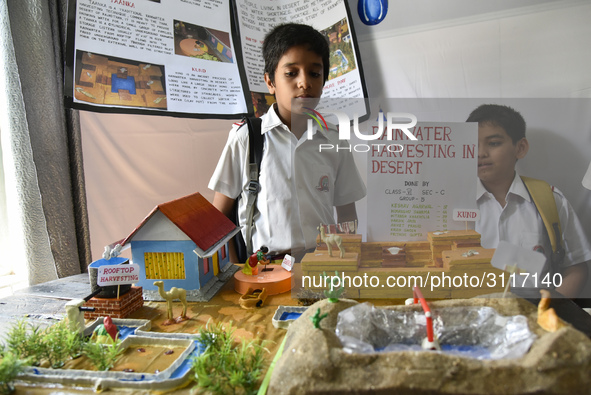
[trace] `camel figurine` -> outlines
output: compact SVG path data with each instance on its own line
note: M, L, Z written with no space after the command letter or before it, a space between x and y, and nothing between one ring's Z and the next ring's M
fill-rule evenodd
M188 317L186 316L187 308L186 294L186 290L181 288L173 287L168 291L164 291L163 281L155 281L153 284L158 287L159 293L162 298L167 301L167 319L162 325L170 325L175 323L179 323L186 320ZM183 310L181 315L177 318L173 320L172 300L179 299L183 305Z
M340 258L344 258L345 254L345 250L342 244L342 237L336 234L326 234L323 226L321 225L317 228L320 232L320 236L321 242L325 243L327 247L329 255L332 257L332 244L336 245L340 251Z

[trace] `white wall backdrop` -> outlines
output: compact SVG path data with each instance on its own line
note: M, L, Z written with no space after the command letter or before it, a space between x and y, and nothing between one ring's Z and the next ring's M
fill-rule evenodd
M518 98L591 98L591 2L562 0L483 1L479 0L424 0L418 1L390 0L388 17L380 24L371 28L362 24L356 14L357 0L349 0L359 42L369 95L374 98L482 98L482 102ZM211 200L213 193L207 189L207 183L225 142L232 121L183 119L166 117L105 114L81 112L82 135L93 258L98 260L105 245L127 236L155 205L197 191ZM522 111L528 123L529 154L519 165L522 174L545 179L562 190L578 212L587 230L591 235L591 192L581 187L581 180L591 159L591 127L588 101L573 101L557 110L543 101L529 102ZM462 115L452 121L464 121L468 111Z

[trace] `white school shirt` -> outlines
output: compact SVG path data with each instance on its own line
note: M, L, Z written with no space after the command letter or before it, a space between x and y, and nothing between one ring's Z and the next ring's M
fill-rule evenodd
M501 240L531 250L543 253L546 257L546 264L542 273L548 273L552 248L542 219L521 178L517 173L506 196L506 206L503 208L490 192L489 193L478 178L477 185L477 205L480 212L480 218L475 225L475 230L481 234L481 245L486 248L496 248ZM559 215L565 252L565 257L562 264L563 268L591 260L591 247L579 220L572 207L563 194L557 188L552 187Z
M351 153L345 150L319 152L319 144L338 144L338 133L333 128L328 131L315 129L312 140L307 140L306 132L299 141L282 122L272 106L262 118L261 133L265 136L259 180L262 189L257 196L252 237L254 250L266 245L271 255L301 248L311 249L316 246L317 227L321 224L335 224L334 207L352 203L364 197L366 190ZM238 208L240 224L244 225L246 221L246 194L249 181L248 172L248 127L234 124L208 187L233 199L242 194ZM341 147L348 142L340 142Z

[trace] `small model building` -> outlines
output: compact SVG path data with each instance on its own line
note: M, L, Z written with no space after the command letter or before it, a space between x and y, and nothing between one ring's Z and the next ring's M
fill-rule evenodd
M200 194L196 193L156 206L129 236L122 242L123 246L131 244L132 261L140 266L140 281L135 285L143 287L145 300L162 300L154 283L157 279L163 281L165 290L174 287L186 289L187 301L207 301L233 273L226 273L233 266L229 261L228 242L240 229Z
M432 262L437 267L443 267L443 260L442 256L443 252L462 248L481 247L480 240L480 234L471 230L465 231L455 231L433 232L428 232L428 239L432 254Z
M330 256L324 243L320 243L314 252L306 254L301 262L302 274L306 276L320 278L325 271L331 273L337 270L344 276L360 278L374 278L374 287L366 281L361 284L345 283L347 298L404 298L405 287L413 285L396 283L387 287L388 278L392 281L393 276L402 276L407 279L412 278L420 278L429 284L433 284L429 277L436 276L440 283L428 291L428 298L467 298L483 294L503 291L502 282L499 276L505 272L494 267L490 263L495 250L481 247L479 234L473 230L454 230L442 232L428 232L428 241L400 242L362 242L361 235L349 234L341 235L346 252L345 257ZM451 283L451 276L482 277L485 270L489 278L496 281L483 282L475 287L458 286Z

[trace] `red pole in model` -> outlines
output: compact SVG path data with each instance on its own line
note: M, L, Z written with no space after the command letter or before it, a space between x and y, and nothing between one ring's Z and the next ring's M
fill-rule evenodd
M439 344L434 334L433 325L432 314L430 308L418 287L414 285L413 290L414 305L420 301L422 307L425 314L426 320L427 338L423 340L422 345L423 349L436 350L440 350Z

